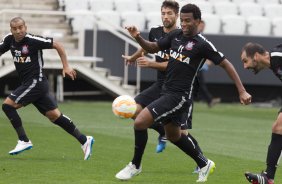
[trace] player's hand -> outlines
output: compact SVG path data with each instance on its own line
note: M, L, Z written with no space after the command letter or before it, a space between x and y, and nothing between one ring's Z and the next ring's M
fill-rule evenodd
M151 61L149 61L146 57L142 56L143 57L139 57L136 61L137 61L137 66L145 68L149 68L151 63Z
M138 29L134 26L126 26L125 29L127 29L130 34L133 38L135 38L140 35L140 31L138 31Z
M123 55L122 55L122 57L124 60L126 64L126 65L130 65L135 63L135 59L134 61L133 58L131 56Z
M245 91L241 92L240 92L239 96L240 94L240 100L241 104L247 105L251 103L252 97L248 92Z
M76 72L73 68L69 67L65 67L67 68L63 68L62 74L64 78L66 75L67 74L73 81L75 79L77 74L76 73Z

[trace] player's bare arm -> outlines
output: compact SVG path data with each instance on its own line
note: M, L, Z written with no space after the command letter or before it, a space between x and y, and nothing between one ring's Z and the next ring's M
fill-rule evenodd
M167 66L168 62L157 62L153 60L150 60L146 57L140 57L136 60L137 62L137 64L139 67L148 68L156 69L160 71L165 71Z
M122 55L122 57L126 63L127 65L129 64L131 64L135 63L136 59L144 55L144 54L148 54L147 53L144 49L140 48L136 51L136 52L131 55Z
M130 34L139 44L143 49L149 53L155 53L159 51L160 51L160 49L156 42L151 42L147 40L146 40L140 35L140 31L134 26L129 26L124 28L127 29Z
M53 44L53 48L56 49L61 59L61 61L63 66L63 70L62 73L64 78L65 76L66 73L73 81L76 77L76 71L72 68L69 66L67 59L66 53L64 47L59 43L54 41Z
M251 99L252 97L245 89L241 81L239 76L234 67L227 59L224 59L220 64L221 67L226 71L230 78L234 81L237 88L239 94L240 102L245 105L251 103Z

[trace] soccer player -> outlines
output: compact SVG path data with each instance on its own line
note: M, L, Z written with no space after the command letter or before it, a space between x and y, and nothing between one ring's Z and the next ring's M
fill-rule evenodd
M42 49L56 49L63 65L63 76L68 75L73 81L76 77L76 72L69 66L64 48L60 43L56 42L51 38L45 38L27 33L27 27L24 20L20 17L15 17L10 22L10 29L11 33L7 34L0 43L0 55L10 50L12 55L16 70L21 81L21 85L14 90L4 101L2 108L15 130L18 136L18 142L15 148L8 153L11 155L15 155L32 148L33 144L26 134L20 117L16 110L20 108L32 104L37 108L40 113L47 117L50 121L59 126L78 140L82 146L81 147L84 153L84 161L90 158L94 141L93 136L86 136L79 131L70 118L60 112L58 108L57 103L53 97L49 93L47 77L43 73L43 57Z
M167 64L169 57L169 50L160 51L155 54L156 61L150 60L143 56L146 51L140 47L133 55L129 56L121 55L125 60L127 64L133 64L137 59L137 64L139 67L157 69L157 81L148 88L135 97L135 100L137 104L137 110L135 114L134 118L140 113L142 109L158 98L159 98L164 79L165 79L166 72L165 72ZM179 13L179 5L176 1L172 0L164 0L161 6L161 15L163 26L154 27L150 29L149 36L149 41L154 41L158 40L166 35L173 30L177 29L176 25ZM163 127L161 123L154 123L150 128L154 129L159 133L158 144L156 148L156 152L159 153L165 149L166 145L166 141L165 132ZM140 151L135 150L135 155ZM137 155L143 154L144 150ZM135 163L133 158L133 164L140 166Z
M181 133L180 129L181 115L192 102L192 97L193 85L198 71L201 67L206 59L209 59L216 64L224 68L230 77L235 82L239 95L241 104L249 104L251 100L251 96L246 91L233 65L224 57L222 53L218 52L211 42L200 34L198 34L197 27L201 19L201 11L195 4L187 4L181 8L180 17L181 30L176 30L171 32L165 37L155 42L148 41L142 38L138 29L134 26L130 26L126 28L132 36L141 46L145 50L150 53L154 53L160 50L170 49L170 58L167 67L167 73L160 97L146 107L139 113L134 122L135 134L135 139L139 146L142 146L147 137L146 130L149 127L155 122L163 122L167 139L178 147L195 161L200 168L199 176L197 182L205 182L210 174L215 168L215 164L212 160L208 159L195 148L193 140ZM141 169L126 167L127 171L133 176L140 173Z
M262 70L267 68L271 69L274 74L282 81L282 45L275 46L271 51L267 51L264 47L257 43L247 43L242 49L241 55L241 59L243 63L244 69L252 70L255 75ZM276 170L281 153L282 149L282 108L278 111L278 116L272 127L272 135L270 144L268 150L266 161L266 170L260 174L255 174L248 172L244 173L248 181L254 184L274 184L274 179Z

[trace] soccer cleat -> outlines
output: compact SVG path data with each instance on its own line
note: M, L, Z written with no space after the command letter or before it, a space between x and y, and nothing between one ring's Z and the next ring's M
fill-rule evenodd
M192 173L193 174L198 174L200 171L199 165L198 167L197 165Z
M82 149L84 153L84 160L88 160L90 157L92 153L92 147L94 142L94 138L91 136L86 136L87 138L87 140L84 145L81 146Z
M263 172L260 174L255 174L248 172L246 172L245 175L246 178L250 183L255 184L274 184L274 181L269 179L268 178L264 172Z
M115 176L117 179L124 180L128 180L137 175L140 173L141 173L142 169L141 165L139 169L136 169L136 166L130 162L125 168L118 172Z
M215 168L215 163L213 161L209 160L208 161L208 162L206 166L200 169L199 174L199 176L197 182L206 182L209 175L213 173L216 167Z
M161 152L165 149L166 145L166 141L167 141L166 137L163 137L159 136L158 140L158 144L156 148L156 153L160 153Z
M20 153L26 150L28 150L32 148L33 146L32 142L29 140L29 142L25 142L20 140L18 140L18 142L15 148L8 153L11 155L15 155Z

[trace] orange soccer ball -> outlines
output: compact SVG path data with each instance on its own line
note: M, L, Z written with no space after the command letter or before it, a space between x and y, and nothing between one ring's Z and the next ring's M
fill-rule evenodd
M115 115L121 118L132 118L134 115L136 111L137 107L136 103L133 97L132 97L128 95L121 95L114 100L112 104L112 110Z

